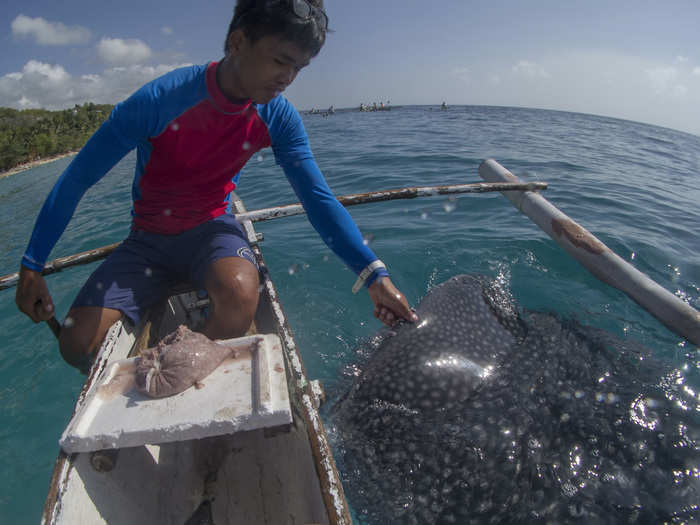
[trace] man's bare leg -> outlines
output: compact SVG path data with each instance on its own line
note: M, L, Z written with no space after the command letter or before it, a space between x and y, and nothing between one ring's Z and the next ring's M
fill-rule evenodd
M59 348L62 356L67 363L83 371L89 366L95 352L100 346L112 324L121 318L122 314L119 310L101 307L86 306L73 308L69 311L62 326L59 339Z
M257 268L248 260L241 257L225 257L214 261L208 268L205 279L205 286L211 302L209 316L203 328L202 333L211 339L223 339L239 337L245 334L253 321L257 307L259 294L259 280Z
M210 313L202 332L212 339L221 339L237 337L245 334L253 320L258 303L259 287L258 271L250 261L239 257L228 257L214 261L209 267L205 280L205 286L211 301ZM84 306L73 308L68 312L59 337L59 346L61 354L67 363L84 371L103 341L109 329L122 315L121 311L109 308Z

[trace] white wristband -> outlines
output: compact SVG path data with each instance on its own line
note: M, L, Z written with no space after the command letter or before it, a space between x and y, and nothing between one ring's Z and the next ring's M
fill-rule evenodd
M352 293L355 294L361 289L363 285L369 277L376 269L381 268L387 268L381 260L376 260L363 269L352 288Z

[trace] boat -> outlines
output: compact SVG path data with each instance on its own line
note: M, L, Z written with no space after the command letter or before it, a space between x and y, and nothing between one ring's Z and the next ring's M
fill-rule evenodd
M333 105L332 105L326 110L322 110L313 108L305 113L308 115L318 115L326 117L330 116L335 114L335 110Z
M361 104L359 108L359 112L366 112L385 111L389 111L393 108L389 104L385 105L377 105L376 103L372 105L367 105Z
M324 396L320 385L308 380L300 355L259 246L260 237L248 220L243 224L260 268L261 292L258 310L249 334L276 334L281 344L292 419L290 424L202 438L69 454L61 449L55 464L42 516L43 524L204 524L208 523L285 524L352 524L340 479L318 410ZM194 328L201 320L208 303L186 284L174 290L168 298L152 310L137 327L125 318L114 324L108 333L76 403L74 416L85 406L91 391L113 364L154 344L182 323ZM234 197L232 202L235 213L245 212L241 199Z

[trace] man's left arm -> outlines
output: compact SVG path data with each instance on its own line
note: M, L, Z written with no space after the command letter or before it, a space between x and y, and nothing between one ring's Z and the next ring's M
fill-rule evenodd
M282 165L289 181L304 207L310 222L330 249L343 260L349 268L359 276L355 287L365 285L374 304L374 315L382 322L391 326L401 318L412 322L418 319L404 296L393 284L386 268L368 246L364 243L362 235L348 212L338 201L332 193L314 159L312 157Z

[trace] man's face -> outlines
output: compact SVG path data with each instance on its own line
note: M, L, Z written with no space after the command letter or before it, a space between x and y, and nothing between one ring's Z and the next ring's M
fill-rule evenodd
M232 81L240 98L250 98L255 103L263 104L268 102L287 88L295 78L298 72L310 62L311 54L304 51L295 44L277 35L263 37L252 44L243 34L233 35L230 44L230 54L236 66L232 71Z

